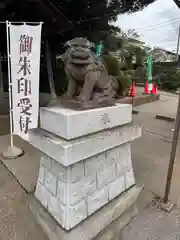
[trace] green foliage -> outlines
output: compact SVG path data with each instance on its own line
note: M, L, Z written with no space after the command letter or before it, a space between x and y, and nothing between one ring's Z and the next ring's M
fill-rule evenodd
M140 36L136 31L135 29L128 29L128 30L125 34L126 37L128 38L139 39L140 37Z
M68 33L72 36L68 38L74 38L72 37L80 36L84 37L85 36L89 39L94 42L101 40L104 36L106 30L106 36L117 30L113 25L112 22L116 22L118 15L127 12L135 12L140 10L145 7L149 4L153 3L156 0L131 0L127 1L123 0L95 0L97 1L91 0L74 0L64 1L50 0L50 2L62 11L65 15L72 23L72 30Z
M171 74L176 72L177 67L177 63L175 62L157 62L153 63L153 75L156 75L154 76L161 74L165 72L165 73L170 72Z
M104 56L103 57L103 63L104 63L109 74L110 75L115 76L119 76L120 72L120 66L118 60L114 57L110 55L106 55Z
M1 4L7 6L0 8L0 13L2 20L18 21L23 19L25 21L35 22L44 21L44 34L49 40L51 47L56 52L62 52L61 46L68 40L78 36L85 37L94 42L98 42L100 40L104 40L104 37L110 34L119 32L119 28L114 26L113 24L117 19L118 15L127 12L135 12L140 10L155 1L155 0L92 0L54 0L44 1L30 0L32 1L24 0L1 0ZM5 34L4 28L2 28L1 34Z
M136 65L139 66L143 66L145 61L145 59L147 56L147 52L143 49L139 47L136 47L135 51L136 59Z
M122 70L120 75L116 77L118 84L117 96L127 96L130 82L129 80L131 80L129 76L130 75L124 74L124 73Z
M180 72L178 69L175 73L172 69L172 71L168 70L170 71L167 71L159 75L159 77L161 84L161 88L166 89L164 90L176 91L180 86Z
M134 77L135 75L135 70L129 69L125 71L125 74L131 77Z
M109 35L104 39L104 45L105 49L107 49L109 51L114 52L122 48L124 44L124 39L113 35L113 34Z
M160 84L159 84L161 88L167 90L172 91L176 91L176 89L180 87L180 73L177 69L177 63L175 62L156 62L158 63L153 63L153 76L155 76L156 80L160 80Z
M117 97L118 96L127 96L128 90L130 86L130 79L131 81L133 74L134 76L134 72L133 70L129 70L125 71L120 70L120 66L118 60L112 56L111 55L107 55L103 57L103 61L107 69L109 75L115 76L118 83Z

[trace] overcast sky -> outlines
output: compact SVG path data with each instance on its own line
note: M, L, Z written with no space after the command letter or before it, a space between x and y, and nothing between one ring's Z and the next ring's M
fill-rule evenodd
M118 18L117 25L123 30L131 29L135 29L141 35L140 39L146 42L149 46L156 46L170 50L176 49L178 28L180 24L180 10L172 0L158 0L154 3L149 5L148 7L141 11L130 15L120 15Z

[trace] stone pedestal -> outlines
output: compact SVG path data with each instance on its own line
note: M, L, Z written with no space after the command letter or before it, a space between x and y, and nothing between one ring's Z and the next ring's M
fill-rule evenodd
M131 124L132 108L130 105L118 104L116 106L104 108L81 111L70 110L59 106L57 107L42 108L40 111L40 129L34 130L29 133L29 141L43 153L40 164L39 176L35 193L35 196L39 201L63 229L69 231L100 209L122 193L127 190L135 184L134 175L131 160L131 149L130 142L135 139L141 136L141 126Z

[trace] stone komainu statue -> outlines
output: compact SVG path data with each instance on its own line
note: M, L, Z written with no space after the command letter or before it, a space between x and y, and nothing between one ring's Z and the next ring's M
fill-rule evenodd
M105 101L108 106L108 101L112 106L112 101L116 94L118 88L118 84L115 78L111 76L109 76L107 71L105 67L99 58L97 58L93 51L94 44L90 42L84 38L76 38L68 42L64 45L67 49L63 56L63 58L65 69L68 79L68 88L65 96L70 99L75 99L80 102L84 103L89 102L95 102L100 104Z

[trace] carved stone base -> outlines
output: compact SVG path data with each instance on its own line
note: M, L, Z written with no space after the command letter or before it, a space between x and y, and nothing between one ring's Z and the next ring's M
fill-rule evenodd
M98 108L106 107L115 105L115 99L107 97L101 98L97 100L91 100L87 102L83 102L73 99L68 99L64 97L61 97L60 100L60 104L64 106L65 107L70 108L76 110L84 110Z
M91 134L108 129L116 127L120 125L129 124L132 120L132 106L125 104L117 104L110 107L105 107L96 109L92 109L81 111L76 110L65 107L61 105L54 105L50 107L42 108L40 110L40 128L45 130L58 136L65 139L69 140L84 136L90 134ZM84 123L82 128L81 123Z

